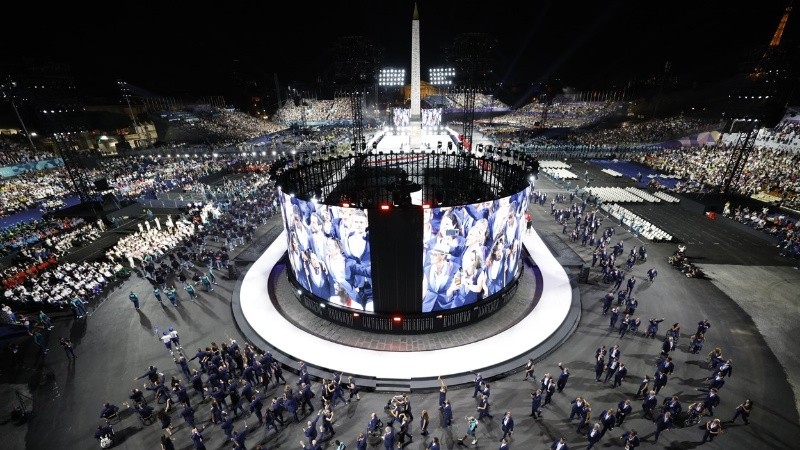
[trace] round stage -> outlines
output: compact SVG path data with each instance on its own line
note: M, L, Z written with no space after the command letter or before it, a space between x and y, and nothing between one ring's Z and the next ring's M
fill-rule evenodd
M233 308L237 323L249 340L291 368L298 367L297 361L307 362L311 376L328 377L333 372L352 376L359 385L368 388L391 390L438 389L440 375L449 386L471 382L473 372L480 372L485 379L516 371L530 358L542 357L562 342L574 329L578 319L575 306L579 300L579 295L564 270L535 232L523 234L522 241L527 254L520 285L513 297L500 311L489 319L451 331L423 334L382 334L353 330L328 321L312 313L298 300L285 272L287 245L285 232L274 241L238 282L234 295Z

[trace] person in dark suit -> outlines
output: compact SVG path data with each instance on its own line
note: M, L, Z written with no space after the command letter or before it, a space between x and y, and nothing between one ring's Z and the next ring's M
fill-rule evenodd
M637 397L646 397L648 392L649 392L651 379L649 375L646 375L644 379L641 382L637 391L636 396Z
M669 355L670 351L672 351L673 345L673 338L670 336L666 337L662 343L662 347L661 356L665 356Z
M590 450L596 443L600 441L602 434L601 427L599 423L595 423L595 424L587 433L587 439L589 444L586 450Z
M508 440L506 438L502 438L500 442L500 446L498 450L509 450Z
M721 423L719 419L714 419L706 423L704 435L702 439L701 444L703 444L707 441L713 441L714 437L715 437L722 433Z
M643 402L642 405L643 416L651 420L653 419L653 411L657 404L656 392L652 389Z
M553 394L555 393L557 389L555 381L551 379L549 382L545 396L543 404L543 406L546 405L550 404L552 399Z
M599 417L600 423L602 427L601 433L601 437L604 436L607 431L612 430L616 426L616 422L615 411L612 407L608 409L603 411Z
M602 315L606 316L608 312L612 305L613 301L615 297L612 290L612 292L607 293L603 298L603 302ZM596 254L594 254L593 258L596 258Z
M313 440L307 445L301 441L300 442L301 445L304 450L321 450L322 448L320 443L315 439L316 440Z
M356 440L356 450L367 450L368 443L366 437L363 433L359 433ZM438 438L433 438L436 439Z
M609 358L614 358L619 360L621 356L621 351L618 344L615 344L609 349L608 354Z
M596 381L599 382L601 381L601 377L605 369L605 361L602 355L597 357L595 364L595 369Z
M640 445L640 439L636 430L631 430L622 435L622 439L624 442L624 448L630 450L634 449Z
M483 379L480 373L475 373L475 375L473 381L473 387L474 389L473 398L476 398L478 394L482 392L483 388Z
M709 415L713 416L713 408L719 405L720 399L717 393L717 389L711 388L708 393L703 402L704 407L709 411Z
M513 433L514 429L514 421L510 411L507 411L503 417L501 422L502 426L503 435L501 439L505 440L506 437L510 437Z
M542 393L546 392L552 377L549 373L545 373L540 382L541 388Z
M615 358L610 358L606 366L606 375L604 379L604 383L607 383L617 372L620 366L619 361Z
M611 309L611 313L609 325L609 329L614 329L615 325L619 318L619 310L616 306Z
M569 369L563 366L561 362L557 365L561 369L561 373L559 375L557 385L557 391L562 392L568 380L570 374Z
M673 424L672 414L668 411L664 411L657 417L656 422L656 429L654 437L656 443L658 440L659 436L662 431L667 430L671 428Z
M749 399L747 399L737 407L733 418L729 421L734 424L736 420L740 415L743 419L745 425L749 425L749 416L752 410L753 402Z
M531 392L532 405L531 406L531 412L530 416L537 418L541 418L541 407L543 398L542 397L542 390L538 390L535 392Z
M382 438L385 450L393 450L395 440L395 436L393 431L391 427L387 426L384 431Z
M444 426L446 427L450 427L452 423L453 416L451 407L450 403L448 398L445 402L443 409L442 407L442 411Z
M662 388L666 386L668 380L668 376L661 370L657 371L655 376L653 385L654 391L657 395Z
M412 441L413 437L411 433L409 433L410 422L408 416L405 414L401 414L401 422L396 436L398 440L398 445L402 448L405 444L405 438L407 437Z
M612 388L616 388L616 387L621 385L627 375L627 369L624 363L619 363L619 367L614 375L614 380Z
M583 414L583 410L586 406L585 400L579 396L571 402L572 405L570 414L568 418L569 420L573 420L575 416L579 417Z
M709 321L706 319L704 319L698 322L698 324L697 333L705 335L706 334L708 329L710 329L711 325Z
M632 411L631 400L625 400L619 402L617 409L616 416L616 426L621 426L625 419Z
M667 356L660 359L657 367L657 371L662 371L668 375L673 373L675 366L671 356Z
M673 396L670 398L665 398L664 403L663 401L664 408L670 412L673 418L677 417L677 416L682 410L682 406L679 400L679 396Z
M316 440L317 436L317 423L320 417L321 412L319 412L312 422L312 420L307 420L307 426L303 428L304 435L307 439L307 441L310 446L313 445L312 441Z
M382 425L382 421L378 418L377 414L373 412L369 421L367 427L368 432L372 435L376 435L381 432L380 428Z
M309 411L313 411L315 406L311 403L311 399L313 394L310 383L302 383L299 390L301 401L300 407L304 413L308 406Z
M556 439L550 446L550 450L569 450L569 447L567 443L566 438L562 437L560 439Z

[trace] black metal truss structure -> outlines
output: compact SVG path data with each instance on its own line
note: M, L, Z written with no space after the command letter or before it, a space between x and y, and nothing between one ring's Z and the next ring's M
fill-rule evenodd
M726 195L731 194L731 188L736 186L746 163L750 155L754 150L756 138L758 133L758 126L759 122L757 120L747 121L735 120L731 125L730 130L734 132L734 126L740 122L744 123L744 129L736 130L735 132L739 132L737 142L733 145L730 157L726 165L722 188L722 193Z
M404 197L412 186L412 192L421 190L422 203L432 206L454 206L496 199L516 193L528 186L530 173L530 161L520 153L487 153L481 158L472 154L451 152L426 153L422 152L398 153L378 153L372 152L359 155L322 157L312 160L307 158L279 174L278 183L284 192L306 200L316 199L321 203L331 205L349 205L365 208L376 208L382 205L407 206Z
M354 152L359 153L363 152L366 146L364 133L363 114L364 101L368 89L373 85L378 66L379 54L375 47L362 36L348 36L341 38L334 43L332 53L333 62L334 80L340 90L345 90L350 101L352 139L351 148Z
M496 45L496 40L487 34L479 33L466 33L457 36L446 50L448 62L454 67L456 74L454 79L455 91L462 98L463 118L463 142L470 146L472 145L474 128L476 93L482 93L492 86L493 64L493 55Z

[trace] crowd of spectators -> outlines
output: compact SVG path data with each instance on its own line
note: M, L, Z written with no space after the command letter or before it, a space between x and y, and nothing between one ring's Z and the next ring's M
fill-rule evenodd
M337 97L333 99L319 99L303 98L299 105L295 105L293 99L288 99L276 113L272 121L278 123L288 126L295 124L302 124L305 116L305 123L320 123L339 122L353 119L352 115L350 102L350 98L346 97Z
M247 141L283 130L288 127L276 121L257 118L232 108L219 108L208 105L199 105L177 111L165 111L160 114L163 120L167 121L170 126L169 134L174 138L184 136L190 142L200 142L211 143L216 146L233 146Z
M23 271L14 272L19 268L14 266L6 269L2 272L3 296L3 303L19 307L52 309L69 307L71 301L78 297L82 303L88 302L103 292L109 282L113 280L118 269L108 261L85 261L78 263L61 263L52 255L51 258L38 264L30 266Z
M72 186L66 171L62 168L53 169L22 173L12 178L0 178L0 217L14 214L37 206L44 201L55 198L62 199L71 193Z
M53 252L58 255L62 254L71 247L93 241L99 235L99 230L80 217L59 219L47 218L17 223L0 229L0 256L8 255L19 251L33 248L38 246ZM36 250L30 252L32 257Z
M20 135L8 135L0 134L0 167L5 167L55 158L56 157L51 151L34 150L26 139Z
M606 119L619 116L625 114L625 104L620 102L598 102L583 101L579 102L548 103L538 102L532 102L501 116L490 119L482 119L477 122L483 124L491 123L495 125L506 126L506 130L501 128L499 132L534 129L546 126L552 128L576 128L594 124Z
M676 186L675 192L706 192L717 191L724 185L725 169L732 156L733 148L724 144L699 146L664 150L639 155L638 162L667 173L679 175L684 181ZM769 193L775 197L783 200L783 205L796 208L800 199L797 195L800 188L800 171L798 164L800 160L800 153L763 147L753 149L744 165L741 175L731 186L736 193L748 197L764 192Z

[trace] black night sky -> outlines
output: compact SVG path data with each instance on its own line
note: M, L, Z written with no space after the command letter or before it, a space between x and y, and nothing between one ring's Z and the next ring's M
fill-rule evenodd
M17 22L17 27L4 27L4 62L13 63L27 57L68 63L73 69L80 88L88 92L114 91L116 78L163 96L205 96L225 94L235 59L257 79L272 87L276 74L281 84L312 83L324 69L333 40L343 36L361 36L383 50L384 66L409 68L413 0L351 0L339 2L123 2L106 3L92 9L75 2L62 2L44 7L34 2L20 3L15 18L7 15L6 23ZM743 55L768 45L789 0L771 0L747 3L714 0L659 2L612 0L604 2L529 1L418 0L421 22L422 68L445 64L443 50L459 33L485 33L497 39L495 71L496 80L507 83L548 83L558 80L559 84L584 90L620 87L630 80L662 72L668 60L673 74L684 79L707 83L738 71ZM796 10L789 20L782 42L789 47L796 43L800 21Z

